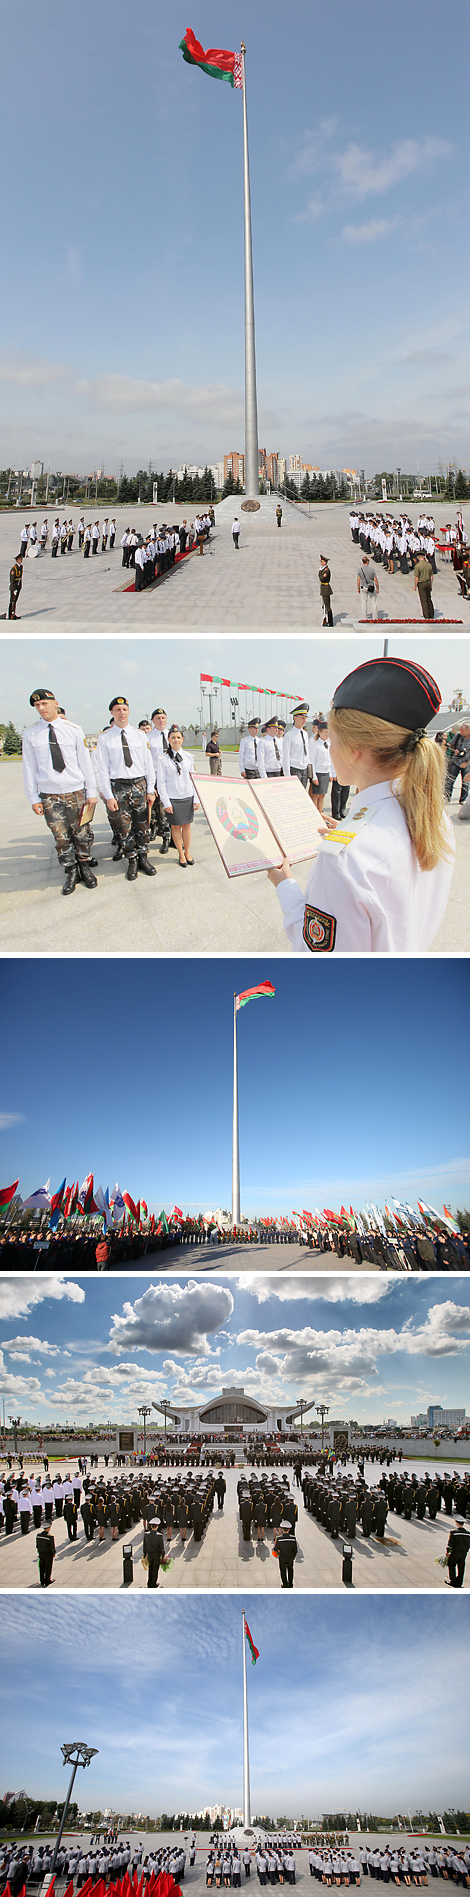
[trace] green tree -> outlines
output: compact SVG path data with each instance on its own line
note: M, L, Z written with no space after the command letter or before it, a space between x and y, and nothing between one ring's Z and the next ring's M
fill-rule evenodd
M459 1226L460 1231L466 1235L470 1234L470 1211L464 1210L457 1210L456 1215L456 1221Z
M11 756L21 753L21 738L17 732L12 722L10 720L5 729L4 740L4 755Z
M459 469L455 479L454 492L454 496L455 500L466 500L469 496L469 485L462 470Z

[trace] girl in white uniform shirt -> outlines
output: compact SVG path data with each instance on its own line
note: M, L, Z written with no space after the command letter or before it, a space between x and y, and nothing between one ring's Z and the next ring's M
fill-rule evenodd
M192 866L195 859L190 855L191 841L191 828L194 812L199 806L194 797L194 787L189 773L194 770L194 759L190 753L182 749L183 735L178 725L173 723L168 732L167 749L157 760L157 789L162 803L170 818L172 838L177 850L181 867Z
M328 726L326 721L320 720L314 724L309 742L309 758L312 766L313 776L310 785L310 796L321 814L323 810L324 798L327 793L332 773L328 737Z
M288 861L268 872L278 894L291 947L300 952L390 953L422 951L429 948L444 916L451 882L455 847L453 832L443 804L443 761L440 747L431 741L424 730L441 705L440 691L431 676L415 662L392 658L368 661L344 679L334 695L329 721L332 767L340 783L357 785L345 826L324 831L304 895L294 879Z

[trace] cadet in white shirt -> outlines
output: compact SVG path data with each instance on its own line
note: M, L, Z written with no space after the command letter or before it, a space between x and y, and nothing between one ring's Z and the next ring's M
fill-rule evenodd
M73 893L78 879L88 888L95 888L98 882L90 867L92 839L89 822L81 826L82 815L86 801L95 806L97 799L95 778L91 758L86 746L82 728L59 716L58 702L47 688L39 688L31 694L30 703L39 713L39 722L24 733L22 746L24 786L35 815L43 815L53 835L59 861L66 873L63 894Z
M305 701L297 706L293 716L293 728L286 730L283 745L283 770L286 777L294 775L298 777L305 788L307 787L309 758L308 741L306 726L309 706Z
M293 948L301 952L407 953L429 949L445 913L453 870L454 836L443 803L443 761L440 748L429 739L425 729L442 702L436 682L418 663L393 658L368 661L344 679L334 695L329 723L332 765L339 782L357 784L346 825L324 832L304 896L295 881L286 859L281 869L267 872L278 891L286 932Z
M277 717L272 717L262 728L262 735L264 746L264 764L266 777L282 777L283 773L282 762L282 736Z
M97 555L100 537L100 529L99 520L96 520L92 528L92 532L91 536L92 540L92 554Z
M156 775L159 758L167 751L168 741L167 712L162 708L156 708L152 714L151 729L147 737ZM160 854L167 854L171 841L171 828L168 815L157 791L152 811L150 830L151 841L158 834L162 839Z
M241 775L244 779L262 778L266 776L264 757L264 742L260 734L261 722L259 718L252 718L248 723L248 735L242 737L239 746L239 763Z
M172 724L169 730L166 750L162 750L157 766L157 790L165 810L170 818L172 838L178 852L180 867L193 866L194 860L190 853L191 843L191 827L195 808L200 808L194 797L194 787L190 773L194 768L194 759L190 753L182 749L183 735L178 724Z
M324 798L327 793L332 773L328 737L328 726L326 720L317 720L314 725L309 743L309 758L312 766L313 776L310 788L310 796L321 814L323 808Z
M127 860L127 880L136 880L139 869L147 875L156 875L156 870L148 861L149 827L148 805L153 805L155 793L155 772L147 740L145 734L129 725L129 708L127 698L115 695L109 706L113 721L112 725L101 733L98 739L96 754L99 790L113 819L115 836L121 838L123 852Z

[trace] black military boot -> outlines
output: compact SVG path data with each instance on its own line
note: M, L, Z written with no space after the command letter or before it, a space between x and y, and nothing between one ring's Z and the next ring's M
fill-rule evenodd
M76 863L66 866L65 873L65 880L62 891L63 895L67 895L75 890L78 877L78 873Z
M97 878L93 873L89 862L80 862L78 867L80 880L87 888L92 888L97 887Z
M113 855L113 861L116 862L122 860L124 856L124 851L122 843L118 843L115 853Z
M132 856L128 859L127 876L128 881L137 880L138 868L137 856Z
M163 855L167 853L169 849L171 840L169 836L165 834L161 845L159 853Z
M138 865L139 870L147 875L152 876L156 875L157 872L155 867L149 861L147 853L144 851L139 852Z

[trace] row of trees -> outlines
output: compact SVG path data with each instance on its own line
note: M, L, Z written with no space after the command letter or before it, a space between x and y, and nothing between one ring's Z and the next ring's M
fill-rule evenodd
M0 1803L0 1831L9 1833L22 1831L29 1834L37 1827L38 1832L50 1832L54 1827L58 1829L59 1816L62 1806L55 1800L33 1800L28 1796L23 1797L19 1796ZM79 1813L78 1803L70 1803L68 1819L68 1828L76 1827Z
M22 744L21 737L11 720L6 724L0 724L0 741L2 741L2 749L4 755L9 756L21 754Z

